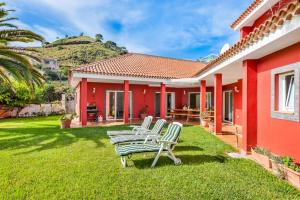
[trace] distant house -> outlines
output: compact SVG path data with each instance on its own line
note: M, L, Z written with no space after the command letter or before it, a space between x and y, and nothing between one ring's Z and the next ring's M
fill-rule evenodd
M47 59L43 59L41 65L42 63L42 70L45 71L50 71L57 72L59 69L59 65L57 60L55 59L49 58L45 58Z

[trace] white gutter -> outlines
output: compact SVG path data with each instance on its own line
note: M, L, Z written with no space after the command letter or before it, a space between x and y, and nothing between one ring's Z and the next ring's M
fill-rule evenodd
M237 25L234 29L235 30L240 30L242 27L247 26L252 26L255 20L259 18L261 16L266 12L267 12L269 9L271 13L270 7L271 9L275 4L279 2L279 0L265 0L261 3L248 15L238 24Z
M233 64L234 63L249 59L258 59L277 51L287 47L300 41L300 15L295 15L291 21L286 21L281 27L277 29L272 33L255 43L251 46L234 56L228 59L217 65L211 69L203 73L195 79L199 80L203 79L208 76L217 72Z
M287 47L300 41L300 15L295 15L291 21L286 21L281 27L277 29L272 33L252 45L238 54L224 61L218 65L194 78L172 79L163 79L145 78L125 76L111 76L95 74L87 73L73 72L73 78L89 78L93 79L116 80L120 81L125 80L140 82L159 83L163 83L173 85L192 84L199 83L200 80L204 79L208 76L217 72L225 68L230 66L235 63L240 62L247 59L258 59L270 54L279 50Z

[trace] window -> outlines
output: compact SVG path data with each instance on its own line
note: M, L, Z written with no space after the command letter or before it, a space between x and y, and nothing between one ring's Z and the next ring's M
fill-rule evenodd
M278 111L285 112L294 112L295 107L294 103L295 95L295 81L294 83L295 76L293 71L292 73L288 73L282 74L279 75L278 83L279 85L278 90L279 88L278 95L278 104L279 102L278 109L279 107Z
M206 95L206 106L207 110L212 110L212 97L211 92L207 92Z
M188 100L190 108L195 109L200 109L200 92L189 92L189 100ZM211 92L206 92L206 109L208 110L212 110L212 96Z
M272 118L294 121L299 121L299 83L300 63L297 63L274 69L271 72L271 110L271 114Z

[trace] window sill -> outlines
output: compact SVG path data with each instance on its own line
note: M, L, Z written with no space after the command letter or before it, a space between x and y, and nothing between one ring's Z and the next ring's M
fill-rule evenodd
M282 111L274 111L275 113L282 114L294 115L295 113L294 112Z

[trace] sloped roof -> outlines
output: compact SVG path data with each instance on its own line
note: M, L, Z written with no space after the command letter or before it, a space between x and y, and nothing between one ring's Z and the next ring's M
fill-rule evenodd
M273 32L280 27L286 22L291 20L294 16L299 15L300 15L300 0L294 0L279 10L272 16L262 24L258 27L257 27L250 33L238 42L235 44L229 49L223 53L218 57L214 60L207 64L207 66L201 70L199 74L202 72L212 68L219 64L236 55L250 46L268 35L272 32Z
M92 73L96 74L116 76L129 76L145 78L170 79L189 78L194 76L199 73L199 71L205 67L205 64L196 61L176 59L149 55L133 53L130 53L122 55L116 57L84 65L81 66L72 70L72 72Z
M231 28L234 28L243 20L256 8L265 0L254 0L246 10L232 23Z

